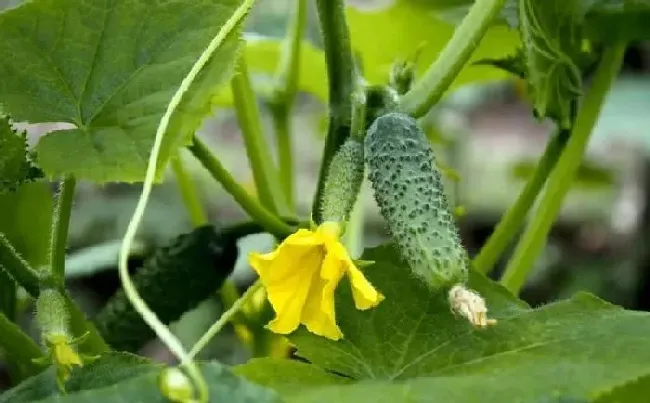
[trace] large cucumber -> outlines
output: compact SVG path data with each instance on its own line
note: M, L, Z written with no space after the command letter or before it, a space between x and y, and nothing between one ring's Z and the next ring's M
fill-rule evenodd
M365 140L365 154L368 167L368 177L372 184L376 200L393 238L403 257L409 264L414 273L422 278L435 289L449 287L467 280L467 254L461 242L456 224L446 196L441 175L429 141L414 119L406 115L392 112L377 118L370 127Z
M189 233L178 236L167 246L160 248L144 264L133 277L136 288L142 297L163 323L167 324L176 320L184 313L194 308L220 288L224 281L232 272L238 253L236 237L220 234L210 224L195 229ZM154 337L154 333L135 310L121 288L95 318L98 328L105 339L114 349L135 352L145 343Z
M425 281L434 292L443 292L447 294L451 309L457 314L465 317L472 325L483 328L495 324L496 320L487 318L487 308L484 300L479 294L465 287L468 276L469 258L462 244L456 224L446 196L442 178L430 143L415 119L403 114L391 112L376 119L370 127L365 140L365 157L368 168L368 177L372 184L376 200L393 238L413 273Z

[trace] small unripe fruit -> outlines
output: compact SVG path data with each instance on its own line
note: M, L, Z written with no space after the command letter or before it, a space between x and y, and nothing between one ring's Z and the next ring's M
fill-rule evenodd
M350 137L344 143L332 159L327 178L324 188L321 207L321 214L323 222L331 221L336 222L343 222L347 220L357 200L364 177L364 146L362 142L354 138Z

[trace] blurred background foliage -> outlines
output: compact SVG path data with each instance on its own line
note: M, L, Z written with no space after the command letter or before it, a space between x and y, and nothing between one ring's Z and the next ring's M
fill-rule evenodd
M609 95L578 176L545 250L521 297L533 304L542 304L583 289L628 308L650 310L650 298L650 154L650 49L647 43L637 43L628 50L622 74ZM467 212L459 219L465 244L473 254L480 248L507 207L514 201L539 157L551 132L551 124L534 120L521 82L504 76L500 71L484 66L471 66L463 72L446 98L424 119L441 162L458 172L458 180L449 179L449 191L455 204ZM71 291L90 315L97 311L119 286L116 264L119 245L140 192L140 185L80 183L76 195L70 231L67 270ZM365 76L372 83L386 83L391 62L413 56L422 47L418 60L419 73L432 61L453 31L454 1L436 2L446 6L434 17L426 2L403 0L373 1L353 0L348 11L353 46ZM311 4L300 69L300 91L293 113L297 208L302 216L308 217L322 150L327 111L323 102L327 96L326 73L316 16ZM246 53L259 97L268 144L275 145L266 102L290 11L290 0L260 0L248 22ZM154 190L131 260L134 271L151 250L192 227L172 175ZM229 91L225 90L214 100L215 112L199 133L239 180L254 189ZM34 265L42 264L47 244L20 232L19 220L27 218L49 228L49 210L30 206L30 200L47 197L57 187L53 183L50 189L34 184L13 195L0 195L0 211L20 197L20 211L12 217L2 216L0 229L16 242ZM232 200L189 155L182 156L198 185L211 222L219 227L246 218ZM191 345L221 313L221 302L216 296L182 317L172 328L184 342ZM239 343L233 328L218 336L202 354L230 363L243 362L251 353ZM241 288L250 283L252 272L242 257L250 250L269 250L273 242L271 237L261 233L240 241L240 259L232 276ZM367 187L363 200L365 204L364 245L370 247L386 240L386 231ZM516 46L515 33L496 28L487 35L474 59L508 53ZM22 295L17 308L23 325L35 332L30 320L32 308L27 297ZM141 352L160 360L172 360L166 350L154 340ZM32 142L58 125L25 125ZM0 8L15 6L19 1L0 0Z

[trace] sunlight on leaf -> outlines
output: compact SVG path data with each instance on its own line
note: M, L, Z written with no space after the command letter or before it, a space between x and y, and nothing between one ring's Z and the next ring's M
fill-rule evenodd
M101 0L91 1L51 0L34 0L0 14L0 53L11 56L0 59L0 76L13 78L0 81L0 96L4 108L16 121L41 122L65 122L75 125L73 129L56 131L42 138L37 147L40 165L50 175L74 174L79 178L98 182L117 181L131 182L142 180L157 125L176 89L204 48L238 6L238 0L210 0L153 2L146 0ZM231 72L231 63L239 44L235 34L216 53L184 98L170 125L160 161L165 162L176 147L186 144L211 109L210 100ZM166 164L160 163L159 176Z

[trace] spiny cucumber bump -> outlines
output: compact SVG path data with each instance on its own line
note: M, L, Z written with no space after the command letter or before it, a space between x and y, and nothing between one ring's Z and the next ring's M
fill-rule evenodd
M342 145L332 159L329 170L323 193L321 207L321 215L323 222L330 221L339 222L343 222L347 220L355 205L364 177L364 146L362 142L350 136Z
M365 140L365 154L368 167L368 177L372 184L376 200L393 238L403 257L409 264L414 273L424 279L435 289L447 288L467 279L466 256L443 185L443 181L431 146L424 133L413 118L399 113L389 113L376 119L371 126Z

